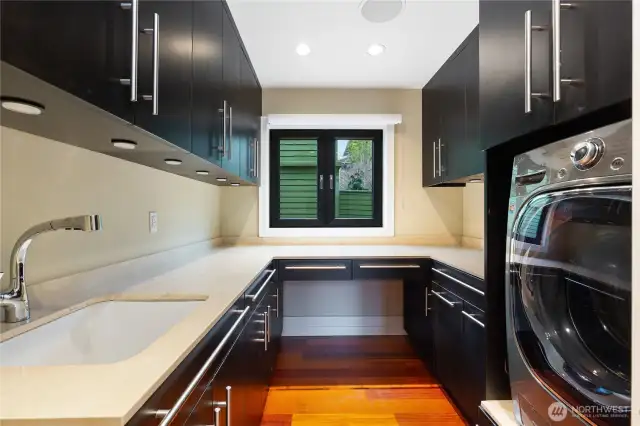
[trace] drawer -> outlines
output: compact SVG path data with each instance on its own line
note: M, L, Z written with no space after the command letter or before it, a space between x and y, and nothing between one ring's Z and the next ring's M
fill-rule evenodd
M278 272L280 281L319 281L342 280L352 280L352 261L347 259L307 259L305 260L282 260L278 261Z
M438 262L434 262L432 268L432 281L465 300L482 309L485 309L486 305L484 286L484 281L478 278L465 273Z
M354 259L352 262L354 280L361 279L410 279L418 280L424 278L428 272L430 264L429 259L419 258L369 258L365 259Z

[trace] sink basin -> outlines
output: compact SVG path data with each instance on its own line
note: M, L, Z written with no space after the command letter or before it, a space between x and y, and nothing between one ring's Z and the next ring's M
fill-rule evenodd
M131 357L142 351L195 309L203 301L184 301L108 301L96 303L0 343L0 366L66 365L114 363Z

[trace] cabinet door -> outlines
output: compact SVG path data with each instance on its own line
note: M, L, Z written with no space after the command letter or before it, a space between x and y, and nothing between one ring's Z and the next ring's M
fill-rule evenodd
M193 28L193 75L192 98L192 152L197 155L215 164L220 165L223 134L223 65L222 49L223 37L223 19L224 11L222 2L218 0L194 1Z
M571 3L574 7L560 9L560 41L561 63L560 78L566 82L561 85L561 100L555 104L556 122L561 122L595 110L627 100L631 98L631 61L632 55L631 0L581 0ZM573 80L577 84L569 84Z
M431 370L434 366L431 316L429 294L428 280L423 279L421 280L404 280L403 287L403 303L404 327L415 351Z
M457 166L457 162L462 164L463 158L469 155L464 146L466 142L465 89L464 75L465 71L462 67L460 53L442 67L439 73L442 74L442 89L439 104L441 112L441 129L439 137L439 159L441 180L445 182L465 175L460 174L462 168Z
M275 281L270 285L269 298L270 296L271 313L270 326L271 340L271 344L270 348L271 352L270 370L272 375L276 365L277 357L280 349L283 329L283 322L284 318L283 313L283 282L279 281Z
M132 11L121 8L120 1L4 1L0 2L1 59L6 62L105 110L129 122L133 122L133 109L130 99L130 87L121 84L120 79L128 79L131 75L131 39Z
M465 386L461 388L461 392L458 402L464 415L474 424L479 422L478 413L478 407L485 398L486 381L485 376L485 370L486 336L484 328L484 312L469 303L464 302L462 313L463 336L461 342L462 344L460 349L463 359L461 366L465 380Z
M437 100L437 92L431 80L422 90L422 185L426 187L439 183L440 179L438 171L439 164L438 153L438 142L440 115L439 106Z
M252 87L254 83L253 71L248 57L243 50L240 53L240 63L239 98L234 103L236 111L236 126L234 130L237 136L237 142L240 146L240 165L240 177L249 181L254 181L253 170L253 142L255 138L254 115L252 109Z
M461 364L462 360L461 351L462 329L462 301L457 297L436 284L433 284L432 308L434 315L434 341L435 369L437 376L444 387L457 402L457 396L465 385L466 379L461 372Z
M158 39L157 100L143 100L145 95L154 95L154 65L153 61L154 41L156 35L141 33L139 37L139 88L141 100L136 104L135 124L140 127L186 150L191 152L191 102L193 3L186 1L147 1L141 0L139 8L139 20L141 29L154 29L154 14L158 15L159 30L157 34ZM158 104L157 115L152 114L154 102Z
M224 169L236 175L240 175L241 156L239 142L239 129L238 125L241 120L241 108L239 108L242 99L240 82L241 76L241 64L240 59L242 51L239 37L236 31L232 16L225 6L223 17L223 67L224 101L226 102L227 108L225 115L226 119L226 146L224 151L225 155L221 159L221 164Z
M257 306L249 321L244 338L246 343L245 373L247 378L246 383L246 425L251 426L259 426L267 396L268 388L269 341L267 324L266 319L269 315L267 302L271 299L265 296Z
M520 1L480 0L480 43L479 47L480 79L480 105L481 139L482 147L486 149L551 124L553 119L553 102L549 96L550 90L550 24L551 1ZM526 90L525 53L526 46L525 27L525 13L531 11L531 24L535 27L546 27L546 30L531 32L531 105L530 112L526 112L525 98L529 95ZM547 96L536 96L532 94L542 94Z

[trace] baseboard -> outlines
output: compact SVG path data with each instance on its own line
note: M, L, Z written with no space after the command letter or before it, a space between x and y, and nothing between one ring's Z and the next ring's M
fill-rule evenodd
M357 336L380 335L405 335L402 316L369 316L365 317L353 316L346 316L334 317L324 316L322 317L285 317L284 321L283 336L299 337L302 336Z

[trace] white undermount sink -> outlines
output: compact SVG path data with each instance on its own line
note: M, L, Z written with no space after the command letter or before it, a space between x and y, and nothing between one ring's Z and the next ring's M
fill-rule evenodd
M127 359L142 351L195 309L203 301L166 301L106 301L93 304L0 343L0 366L68 365L113 363Z

